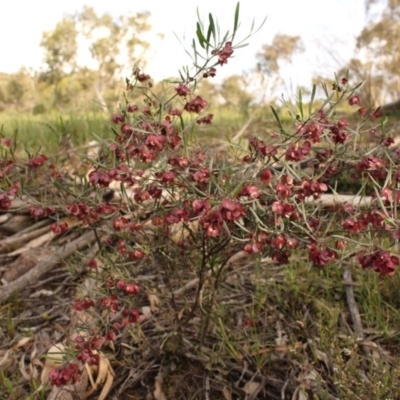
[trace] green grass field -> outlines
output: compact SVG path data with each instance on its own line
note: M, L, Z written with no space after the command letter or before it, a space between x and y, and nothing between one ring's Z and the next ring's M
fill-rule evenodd
M111 124L107 115L99 114L68 115L62 117L58 115L44 116L42 115L38 116L0 113L0 125L6 137L11 137L17 134L17 147L20 152L24 147L33 152L39 151L50 153L58 148L60 142L63 135L68 134L75 145L82 145L97 137L104 138L111 138L113 134L110 128Z

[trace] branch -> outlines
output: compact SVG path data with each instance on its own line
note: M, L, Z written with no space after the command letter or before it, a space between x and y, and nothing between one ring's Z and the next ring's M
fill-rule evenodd
M366 207L370 206L373 199L371 196L361 196L338 194L322 194L320 199L308 198L304 201L307 203L317 204L321 204L324 206L333 206L337 204L346 203L351 204L358 207Z
M48 272L62 260L73 254L74 252L83 248L95 241L95 235L93 231L91 231L84 234L75 240L69 243L64 247L56 250L55 254L38 263L34 268L19 278L3 287L0 293L0 304L6 302L13 293L17 291L20 291L36 282L40 277Z

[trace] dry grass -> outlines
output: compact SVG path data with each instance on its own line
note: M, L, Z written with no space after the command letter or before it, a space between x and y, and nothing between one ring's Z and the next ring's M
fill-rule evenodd
M172 266L159 259L117 267L121 275L129 274L141 284L140 307L149 307L149 293L158 298L157 309L153 308L150 316L141 323L125 329L113 347L105 351L117 375L109 398L130 399L144 399L154 392L155 380L160 378L162 390L167 399L251 399L397 399L400 390L399 339L400 318L398 292L400 276L382 279L370 272L354 269L352 286L363 324L363 339L356 338L345 292L350 282L343 282L343 268L338 265L324 269L310 268L308 260L299 255L296 261L285 267L278 267L265 260L250 258L241 260L225 271L220 289L215 294L213 277L208 278L202 290L200 307L190 316L190 310L197 292L192 290L176 297L172 293L197 276L189 269L177 279ZM14 399L31 398L45 398L45 393L33 395L36 382L28 377L30 357L37 359L53 343L60 341L68 330L71 302L82 272L79 258L70 259L67 266L59 266L37 284L14 296L0 308L1 342L1 398ZM35 339L27 345L17 348L6 356L7 351L25 337Z

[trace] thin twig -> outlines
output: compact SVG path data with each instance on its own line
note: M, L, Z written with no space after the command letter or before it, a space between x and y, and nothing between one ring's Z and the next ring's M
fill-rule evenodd
M178 297L197 286L200 280L199 278L194 278L194 279L186 283L185 285L178 289L173 292L174 297ZM236 253L223 264L222 267L228 267L230 266L235 262L248 255L249 254L243 251L240 251ZM209 270L205 276L205 278L207 278L211 276L211 270Z

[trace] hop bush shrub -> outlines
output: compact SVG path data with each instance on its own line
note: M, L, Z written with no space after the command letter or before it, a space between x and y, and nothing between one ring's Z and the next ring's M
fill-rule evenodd
M233 33L221 38L211 15L207 30L200 20L197 26L197 42L193 42L194 71L182 69L179 81L169 81L169 98L162 103L152 92L151 77L138 68L126 82L125 104L111 117L113 138L102 146L101 157L91 160L92 166L86 178L72 177L51 155L33 154L26 161L15 158L10 138L2 137L3 156L0 162L1 183L0 209L4 214L11 209L14 198L25 198L33 218L55 218L50 228L58 236L75 226L96 232L99 255L86 261L88 272L102 282L100 292L95 292L91 298L75 299L75 310L88 310L101 321L99 330L77 338L74 345L78 360L95 364L100 360L96 352L116 339L125 327L137 323L141 317L136 301L142 289L130 272L130 264L145 262L167 270L170 282L179 281L182 274L189 269L197 278L195 299L183 317L176 322L183 329L191 318L198 314L203 321L202 326L206 331L213 305L213 297L200 311L200 297L205 281L212 278L216 294L232 259L239 254L243 256L270 257L276 264L285 265L299 253L306 253L311 265L320 268L351 261L365 269L372 269L382 275L393 275L400 260L390 250L400 235L397 209L400 202L400 152L390 150L393 140L385 131L385 121L379 120L379 111L365 108L356 88L348 86L348 77L337 78L331 88L323 86L325 99L317 99L315 85L308 101L304 102L300 93L296 107L288 107L293 120L291 126L285 126L275 110L276 125L270 128L275 134L250 137L246 143L229 143L217 154L198 137L198 124L213 124L213 116L207 112L208 100L196 95L196 85L203 79L211 79L230 65L233 55L240 57L241 42L236 41L239 13L236 9ZM344 174L362 189L353 199L343 197L334 190L337 177ZM53 384L58 385L79 379L79 371L70 362L62 372L50 374ZM357 127L345 118L338 118L335 110L342 104L349 104L359 116ZM372 133L376 138L377 145L370 146L361 140ZM144 93L144 103L138 102L137 91ZM37 197L23 197L34 189ZM97 265L101 258L103 267Z

